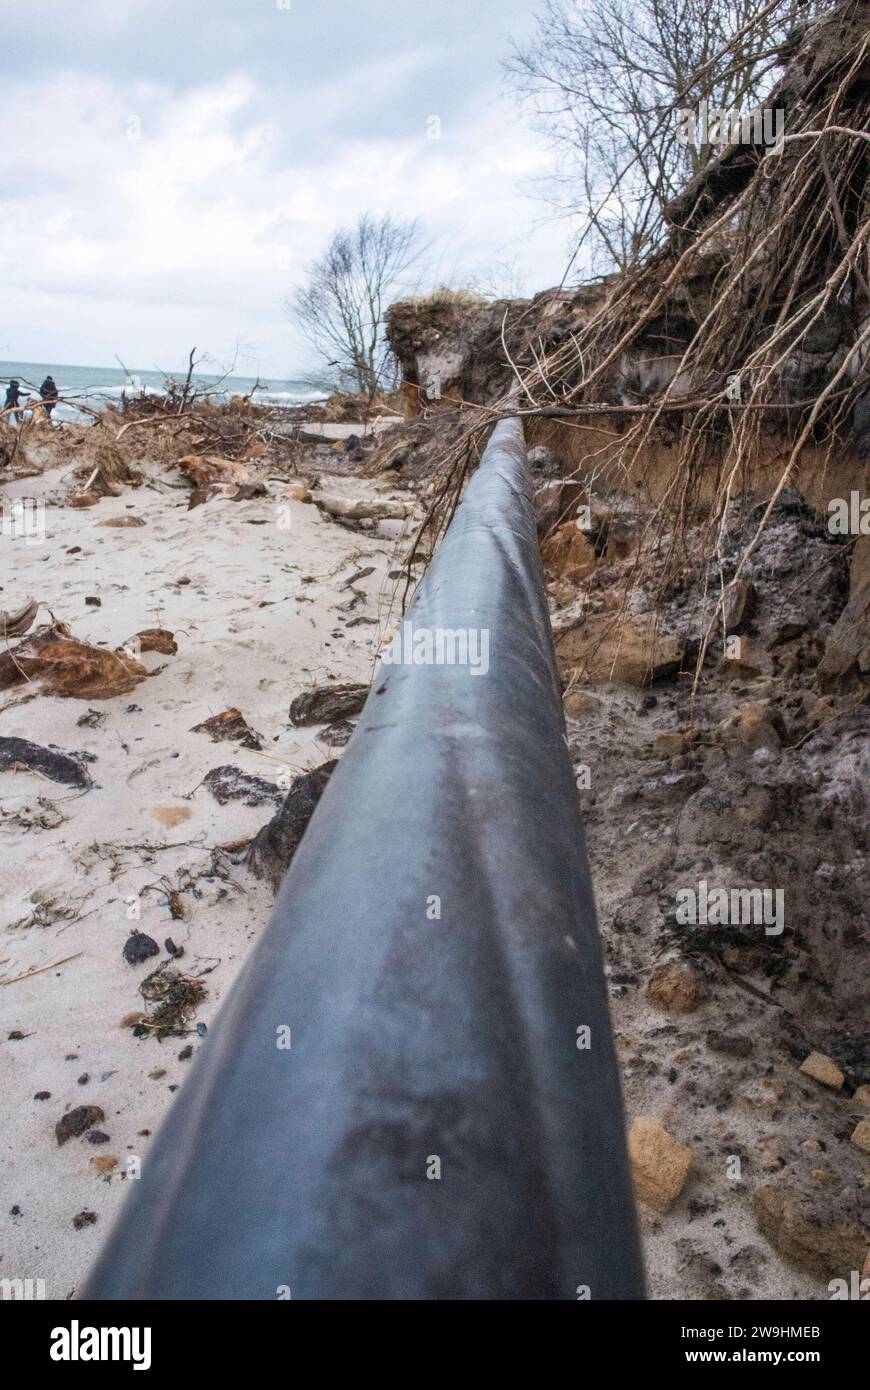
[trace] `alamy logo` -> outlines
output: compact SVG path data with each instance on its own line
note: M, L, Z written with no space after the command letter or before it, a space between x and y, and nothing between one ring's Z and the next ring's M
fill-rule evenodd
M722 148L732 145L763 145L781 152L783 146L784 108L760 108L748 113L712 107L706 99L701 99L696 110L689 108L677 108L677 139L700 148L711 144Z
M46 1299L46 1285L44 1279L20 1278L2 1278L0 1282L0 1301L40 1301Z
M415 627L411 621L405 619L391 644L383 651L381 659L387 665L454 665L468 667L470 675L485 675L489 669L489 629L452 629Z
M151 1328L129 1328L80 1326L79 1320L73 1320L70 1327L55 1327L51 1333L50 1358L55 1361L132 1361L134 1370L148 1370L151 1366Z
M740 889L708 888L707 880L700 880L696 888L679 889L676 894L676 922L680 925L699 925L764 926L766 936L780 935L784 928L784 891L780 889Z
M832 535L870 535L870 498L862 499L858 491L853 490L848 500L840 498L831 499L828 504L828 530Z

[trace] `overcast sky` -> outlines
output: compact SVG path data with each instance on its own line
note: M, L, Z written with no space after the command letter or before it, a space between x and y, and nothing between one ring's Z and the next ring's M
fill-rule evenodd
M367 209L420 218L432 247L429 280L457 285L486 266L513 262L528 293L559 281L567 258L568 228L559 222L541 225L544 209L528 192L549 158L505 92L500 66L509 36L524 37L533 23L535 0L159 0L28 0L26 7L0 0L3 132L0 148L0 263L3 286L0 359L109 365L118 353L131 368L179 368L193 343L222 362L242 343L239 371L288 378L308 366L304 344L282 312L281 301L334 229ZM433 116L439 118L441 139L429 139Z

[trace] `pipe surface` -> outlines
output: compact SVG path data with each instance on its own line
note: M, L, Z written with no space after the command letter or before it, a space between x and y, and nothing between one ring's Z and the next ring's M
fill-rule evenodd
M82 1295L102 1299L637 1299L644 1294L619 1082L578 800L567 748L521 424L501 421L406 618L420 657L441 629L469 636L469 664L382 663L357 726L294 857L271 918L214 1023ZM277 1045L289 1028L291 1047Z

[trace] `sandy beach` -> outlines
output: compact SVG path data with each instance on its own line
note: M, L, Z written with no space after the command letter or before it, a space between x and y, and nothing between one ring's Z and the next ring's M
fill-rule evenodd
M291 699L316 684L369 681L393 584L387 576L401 543L344 529L309 503L291 500L291 485L269 480L267 496L239 502L218 498L191 510L175 469L144 463L144 484L82 512L61 505L70 481L64 466L5 485L5 496L44 502L45 540L3 536L7 556L0 605L10 611L31 595L43 604L36 622L63 621L79 640L116 649L145 628L172 631L178 653L143 652L141 661L153 673L130 693L105 700L63 699L18 686L2 696L0 732L76 755L93 779L87 790L62 786L30 771L5 771L0 790L0 886L3 908L0 984L4 1194L0 1276L45 1281L45 1297L64 1300L75 1294L190 1063L271 908L272 892L220 846L251 837L273 814L291 777L341 753L319 741L319 728L293 728L287 715ZM167 964L202 982L205 993L185 1023L185 1036L135 1036L128 1017L147 1008L138 988L156 967ZM255 806L237 798L220 805L202 779L222 765L274 784L274 799ZM260 751L191 730L229 707L237 707L262 740ZM85 1134L59 1144L54 1127L82 1105L103 1112ZM134 929L159 942L160 954L131 966L121 952ZM337 478L329 490L381 495L383 486ZM366 596L348 611L347 578L366 570L353 587ZM132 515L145 525L116 527L98 523ZM174 959L164 946L167 939L183 954Z

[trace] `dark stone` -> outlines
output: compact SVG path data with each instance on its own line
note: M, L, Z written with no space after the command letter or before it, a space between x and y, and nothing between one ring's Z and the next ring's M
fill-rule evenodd
M58 1145L61 1146L71 1138L80 1136L99 1122L105 1119L104 1111L98 1106L87 1105L76 1107L64 1114L54 1127Z
M289 714L291 722L296 726L304 726L333 723L338 720L356 716L361 712L368 693L368 686L356 684L319 687L305 692L295 698L291 704Z
M92 779L80 761L64 752L40 746L25 739L2 736L0 740L0 771L22 767L39 774L55 782L86 789L91 787Z
M139 965L151 957L159 953L160 949L158 943L148 935L135 930L127 939L123 948L123 957L130 965Z
M284 796L284 791L274 783L250 774L244 773L232 765L223 765L210 771L203 780L203 785L207 787L218 803L224 805L233 800L239 800L249 806L258 806L264 804L280 804Z
M247 851L246 864L254 875L265 880L277 891L337 762L332 760L294 780L281 808L268 824L260 830Z

